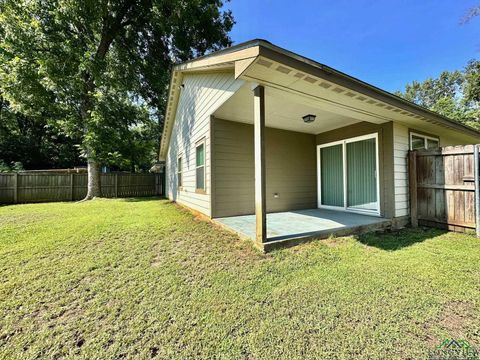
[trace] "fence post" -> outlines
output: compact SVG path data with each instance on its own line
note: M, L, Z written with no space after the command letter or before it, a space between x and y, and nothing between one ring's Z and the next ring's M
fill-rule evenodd
M118 196L118 173L115 173L114 180L114 195L116 199Z
M72 172L70 175L70 197L71 201L74 201L74 175Z
M13 175L13 203L15 203L15 205L18 201L18 174L16 171Z
M474 154L473 152L474 160L474 172L475 204L475 222L476 236L480 238L480 176L479 172L480 170L479 149L479 145L475 144L474 147Z
M418 218L417 195L417 151L410 151L408 157L409 179L409 184L410 206L410 210L411 226L414 228L418 227Z

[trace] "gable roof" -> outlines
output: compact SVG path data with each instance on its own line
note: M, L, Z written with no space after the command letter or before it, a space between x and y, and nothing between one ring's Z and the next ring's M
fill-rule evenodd
M235 78L242 77L246 70L254 63L267 59L281 63L304 72L314 74L335 84L355 91L369 97L407 112L419 119L425 120L465 134L480 140L480 132L446 117L356 78L313 60L277 46L265 40L255 39L181 63L174 66L171 79L167 106L159 156L161 160L165 159L175 118L179 95L179 90L182 83L183 75L192 72L204 72L226 70L234 71Z

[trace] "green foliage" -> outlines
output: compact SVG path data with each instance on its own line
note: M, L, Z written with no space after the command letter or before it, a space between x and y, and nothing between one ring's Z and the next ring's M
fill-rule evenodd
M1 160L0 161L0 173L11 172L16 172L24 170L23 166L21 162L11 162L10 165Z
M57 129L59 134L78 141L82 155L114 166L143 167L154 159L158 144L171 68L174 62L185 60L231 44L227 33L233 25L232 13L222 11L223 2L219 0L135 0L102 0L98 1L50 0L0 0L0 92L12 110L29 118Z
M480 240L473 235L418 229L382 234L370 234L356 238L336 238L318 241L262 255L236 236L197 219L166 201L143 199L96 200L79 204L69 203L31 204L0 207L0 359L72 358L87 359L213 359L428 359L428 354L446 338L465 339L479 350L480 344L479 268L480 256Z
M464 72L465 80L464 92L465 100L467 104L475 104L478 106L480 103L480 61L471 60L467 65Z
M83 164L79 156L78 142L71 138L61 134L58 128L50 125L46 120L40 119L35 119L17 112L12 111L6 102L2 102L0 98L0 162L9 165L16 162L22 163L26 169L62 168Z
M407 85L404 92L397 92L397 95L401 96L408 100L461 123L475 128L480 129L480 61L472 59L462 71L455 71L451 72L447 71L442 72L438 78L430 78L422 82L414 81Z

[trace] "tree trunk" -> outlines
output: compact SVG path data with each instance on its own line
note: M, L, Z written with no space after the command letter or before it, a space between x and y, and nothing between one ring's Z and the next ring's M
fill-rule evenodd
M98 62L105 60L106 55L115 37L126 23L122 22L125 16L134 3L126 0L123 7L118 13L116 18L112 18L110 14L106 13L103 18L103 22L100 41L94 59ZM95 92L95 84L93 75L85 70L83 74L84 84L84 92L82 101L80 111L85 133L88 133L88 129L91 118L91 112L93 108L92 94ZM87 163L88 177L87 194L84 200L90 200L96 197L101 197L100 166L96 159L91 157L91 153L87 147Z
M94 160L89 158L87 159L88 181L87 194L84 200L90 200L96 197L102 197L101 190L101 183L100 166L98 162Z

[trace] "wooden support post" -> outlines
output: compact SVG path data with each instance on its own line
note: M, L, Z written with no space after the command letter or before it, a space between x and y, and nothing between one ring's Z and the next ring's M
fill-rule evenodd
M73 201L74 201L74 175L72 172L70 175L70 200Z
M415 228L418 227L418 216L417 193L417 151L410 151L408 157L409 179L410 208L411 227Z
M15 203L15 205L18 201L18 174L16 171L13 175L13 203Z
M117 198L118 196L118 173L115 173L114 176L114 197Z
M256 85L253 90L254 92L254 145L255 179L255 204L256 226L256 240L257 244L261 245L266 242L267 238L266 204L266 190L265 167L265 91L264 87L260 85Z

